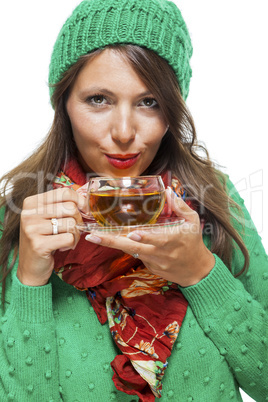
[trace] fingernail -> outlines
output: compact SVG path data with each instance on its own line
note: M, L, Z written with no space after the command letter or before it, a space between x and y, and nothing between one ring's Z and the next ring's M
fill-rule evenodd
M133 232L130 233L126 236L132 240L136 241L140 241L141 240L141 236Z
M59 250L60 252L64 252L68 250L70 250L70 248L68 247L64 247L66 248L60 248Z
M89 241L96 244L100 244L102 240L102 239L94 235L90 235L92 234L88 235L85 238L85 240Z

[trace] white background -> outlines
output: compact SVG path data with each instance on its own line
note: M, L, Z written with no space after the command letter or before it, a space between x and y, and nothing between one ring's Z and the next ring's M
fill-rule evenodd
M236 185L245 201L266 247L268 250L268 215L266 207L268 199L267 125L268 107L268 68L267 45L268 39L267 8L267 0L226 0L221 2L213 0L176 0L188 25L194 48L194 52L192 60L193 76L187 103L194 118L199 139L205 143L213 160L218 162ZM46 134L52 121L53 113L49 103L47 81L49 60L56 37L65 20L80 1L74 0L48 0L40 2L32 0L1 1L0 10L1 19L0 32L1 62L0 67L1 91L1 143L0 176L16 165L32 152ZM243 394L244 401L251 399Z

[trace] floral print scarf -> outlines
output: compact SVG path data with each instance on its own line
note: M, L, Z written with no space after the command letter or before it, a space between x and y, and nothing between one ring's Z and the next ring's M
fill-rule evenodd
M87 242L82 234L80 240L75 249L62 252L56 251L54 271L64 281L85 292L96 313L101 324L105 324L108 320L111 336L122 353L116 356L111 363L114 372L113 380L117 389L131 395L138 395L140 401L151 402L161 397L162 379L168 364L167 360L170 355L187 310L187 301L179 290L177 285L153 274L145 267L141 260L136 259L120 250L113 249ZM76 160L71 160L63 170L59 171L54 181L54 188L63 187L70 187L82 194L86 184L86 175ZM179 181L166 172L162 177L166 188L168 184L179 196L185 196ZM167 204L161 214L167 214Z

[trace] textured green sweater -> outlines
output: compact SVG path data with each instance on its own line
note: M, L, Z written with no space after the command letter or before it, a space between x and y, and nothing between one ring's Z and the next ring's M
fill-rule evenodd
M228 186L233 198L242 208L245 218L245 231L243 238L250 253L250 264L248 272L236 279L217 256L215 266L208 276L196 285L181 289L189 304L188 308L163 380L163 395L160 401L198 402L241 401L239 386L256 401L268 401L268 258L264 250L259 237L244 206L243 201L228 181ZM68 402L81 401L105 402L112 401L138 401L137 397L130 396L116 390L112 380L112 371L110 363L118 352L109 333L108 324L101 326L84 292L79 291L62 281L53 273L49 284L42 287L30 287L22 285L16 277L16 266L8 279L7 286L5 315L1 306L0 337L1 342L0 357L0 401L32 401L49 402L64 401ZM236 250L233 257L232 274L239 272L243 263L242 253ZM235 226L241 231L241 225L238 221ZM205 243L209 245L209 238L204 236Z

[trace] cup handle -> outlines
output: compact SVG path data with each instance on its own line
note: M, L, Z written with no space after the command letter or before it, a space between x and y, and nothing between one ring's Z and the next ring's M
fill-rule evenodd
M79 211L82 217L83 217L88 220L87 221L91 222L96 222L96 221L91 213L89 206L89 196L88 189L90 181L77 190L76 191L87 199L88 211L87 213L84 212L80 210Z
M82 217L84 217L84 218L88 220L86 221L92 222L90 221L95 222L96 222L96 221L93 216L90 212L87 214L83 212L80 210L79 211Z

